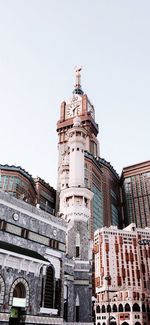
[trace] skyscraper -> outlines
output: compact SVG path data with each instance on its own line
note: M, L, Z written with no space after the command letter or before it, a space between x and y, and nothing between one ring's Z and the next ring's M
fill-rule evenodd
M122 175L123 196L123 200L125 216L125 220L126 224L133 222L139 227L142 228L146 227L150 227L150 160L145 162L139 163L134 165L123 168Z

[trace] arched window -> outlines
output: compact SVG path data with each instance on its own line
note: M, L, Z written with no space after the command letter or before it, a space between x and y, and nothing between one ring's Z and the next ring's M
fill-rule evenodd
M76 256L77 258L80 257L80 235L78 232L76 235Z
M111 311L111 307L109 303L107 306L107 312L110 313Z
M133 311L137 311L140 312L140 307L136 302L133 306Z
M136 322L135 325L141 325L141 323L140 322Z
M102 305L102 313L105 313L106 311L105 305Z
M96 308L96 313L100 313L100 306L98 304Z
M147 307L147 312L150 312L150 306L148 304Z
M10 290L9 301L9 305L12 305L13 303L13 298L26 298L26 306L30 305L29 304L29 286L27 282L24 278L20 277L21 278L17 278L13 283Z
M127 311L131 311L131 308L129 304L125 304L125 309L126 313Z
M121 324L123 325L129 325L129 323L127 323L126 321Z
M123 312L123 305L121 304L120 303L118 308L119 312Z
M113 306L113 312L117 312L117 307L115 303Z
M53 308L54 306L54 270L52 266L50 266L47 268L46 277L45 285L44 298L44 308Z

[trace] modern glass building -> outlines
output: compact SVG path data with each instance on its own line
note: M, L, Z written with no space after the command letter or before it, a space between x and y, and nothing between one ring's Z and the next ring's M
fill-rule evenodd
M123 198L124 211L125 217L125 223L128 224L134 222L139 228L150 227L150 161L146 161L141 163L130 166L123 168L122 175Z
M104 159L98 157L94 157L93 155L88 152L85 152L85 182L86 186L92 190L94 194L93 199L91 210L92 214L90 227L91 231L91 236L93 236L93 232L98 229L104 226L115 225L122 229L123 223L121 204L121 188L120 179L118 175L114 169L109 162Z
M33 178L32 177L29 173L19 166L0 165L0 190L3 191L7 192L13 196L26 202L33 205L36 205L43 210L54 215L55 211L56 191L47 183L39 177L35 179Z

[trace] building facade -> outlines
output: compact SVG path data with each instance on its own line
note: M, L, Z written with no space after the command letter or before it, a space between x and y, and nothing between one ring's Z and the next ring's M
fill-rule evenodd
M63 274L66 233L66 225L64 221L20 200L13 197L9 194L4 192L0 192L0 324L6 325L33 324L61 324L63 321L63 311L64 279Z
M39 177L35 179L26 171L22 168L19 166L0 165L0 190L4 191L15 197L20 199L30 204L35 206L37 205L43 210L49 213L54 214L55 214L56 192L50 185L40 178Z
M126 224L134 222L137 226L137 227L141 228L150 227L150 160L145 162L139 163L134 165L123 168L122 175L121 180L122 178L123 195L124 215Z
M140 229L142 228L136 228L136 224L131 224L122 230L121 230L114 226L101 228L95 232L94 241L95 269L95 275L96 295L97 301L95 306L96 316L96 324L101 325L108 324L108 320L111 320L111 324L130 325L146 325L150 324L150 228Z

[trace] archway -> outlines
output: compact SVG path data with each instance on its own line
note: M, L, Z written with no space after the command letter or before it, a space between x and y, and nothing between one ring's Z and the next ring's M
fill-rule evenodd
M107 313L110 313L111 312L111 308L110 304L108 305L107 306Z
M12 307L10 312L9 325L19 325L20 323L20 317L22 312L22 308L26 308L28 306L29 300L29 287L27 281L23 278L17 278L19 279L15 280L11 287L9 303Z
M106 311L105 305L102 305L102 313L105 313Z
M129 323L127 323L126 321L121 324L123 325L129 325Z
M13 293L13 297L20 298L25 298L26 296L26 290L24 285L20 282L20 283L17 284L14 289Z
M29 286L27 282L24 278L19 278L15 280L12 285L10 290L10 294L9 305L13 305L13 298L17 298L26 299L26 307L28 307L29 303Z
M128 312L126 311L131 311L131 308L129 304L127 304L129 303L125 304L125 311Z
M133 311L137 311L140 312L140 307L136 302L133 306Z
M119 312L123 312L123 305L121 304L120 303L118 308Z
M116 304L114 304L112 310L113 308L113 312L117 312L117 308Z
M140 322L136 322L135 325L141 325L141 323Z

